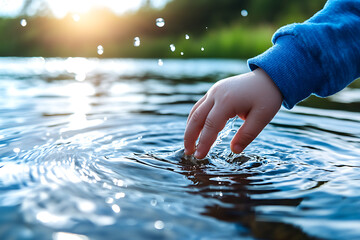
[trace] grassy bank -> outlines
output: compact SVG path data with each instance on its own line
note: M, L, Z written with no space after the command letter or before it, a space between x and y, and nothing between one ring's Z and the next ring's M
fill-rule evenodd
M191 38L187 41L183 36L177 43L179 51L183 51L185 57L189 57L226 58L248 58L256 55L264 51L271 46L271 37L275 30L273 27L267 26L249 27L239 24L233 24L233 25L216 29L210 29L202 36ZM204 47L204 51L200 50Z

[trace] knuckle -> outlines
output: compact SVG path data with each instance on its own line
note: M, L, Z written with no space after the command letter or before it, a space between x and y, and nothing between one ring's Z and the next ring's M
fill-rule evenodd
M241 140L242 140L241 142L245 145L247 145L254 140L257 136L256 134L249 132L243 132L241 135Z
M200 121L201 117L198 111L194 111L191 117L191 120L194 124L198 124Z
M205 128L210 130L212 129L216 129L216 125L214 121L212 119L208 118L207 118L204 125Z
M212 96L216 95L217 92L220 91L221 87L221 81L219 81L215 83L208 92L209 97L210 96Z
M226 91L223 95L222 93L221 100L221 104L223 104L225 106L230 105L234 102L234 98L231 93L227 91L227 93Z

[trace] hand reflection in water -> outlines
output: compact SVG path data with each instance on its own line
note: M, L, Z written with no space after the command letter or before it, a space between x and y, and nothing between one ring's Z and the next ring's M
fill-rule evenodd
M261 215L256 211L256 207L261 206L278 206L295 207L299 205L303 199L301 198L283 199L266 199L252 198L252 196L280 191L275 189L270 190L257 190L253 187L258 180L251 178L258 174L254 173L235 172L229 172L211 171L209 159L204 159L200 161L190 156L182 155L180 162L183 173L193 184L188 186L190 194L199 194L203 197L208 198L214 198L220 201L218 204L207 205L203 214L223 221L236 223L240 236L247 236L265 239L316 239L313 237L309 236L299 228L289 224L274 220L267 216ZM262 160L261 157L241 155L232 161L232 164L243 165L249 161L255 162L248 167L247 170L258 167Z

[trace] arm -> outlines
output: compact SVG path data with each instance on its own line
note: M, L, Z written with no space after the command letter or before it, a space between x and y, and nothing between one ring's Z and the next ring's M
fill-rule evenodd
M205 96L196 103L189 116L184 138L185 154L191 154L195 152L195 145L197 138L201 134L195 155L196 159L205 157L216 138L219 131L225 126L226 120L237 115L246 120L231 142L232 151L237 153L243 150L262 130L277 112L282 101L283 105L289 109L313 93L319 96L325 97L340 91L360 75L360 0L329 0L323 9L305 22L300 24L292 24L279 29L273 36L273 46L262 54L248 61L252 73L246 74L223 80L213 86Z
M289 109L313 93L319 96L324 97L331 95L341 90L354 80L360 76L360 0L329 0L323 9L316 14L311 18L303 23L291 24L279 29L274 35L272 40L274 45L264 53L248 61L249 66L252 71L260 66L271 78L280 90L284 98L283 105Z

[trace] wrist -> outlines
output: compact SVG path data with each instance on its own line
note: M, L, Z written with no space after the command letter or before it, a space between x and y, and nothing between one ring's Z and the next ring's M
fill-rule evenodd
M261 85L262 86L259 86L262 91L260 93L265 95L270 94L274 100L278 102L282 103L283 99L283 96L279 88L278 87L271 78L263 69L259 68L256 69L252 71L255 77L255 79L257 79Z

